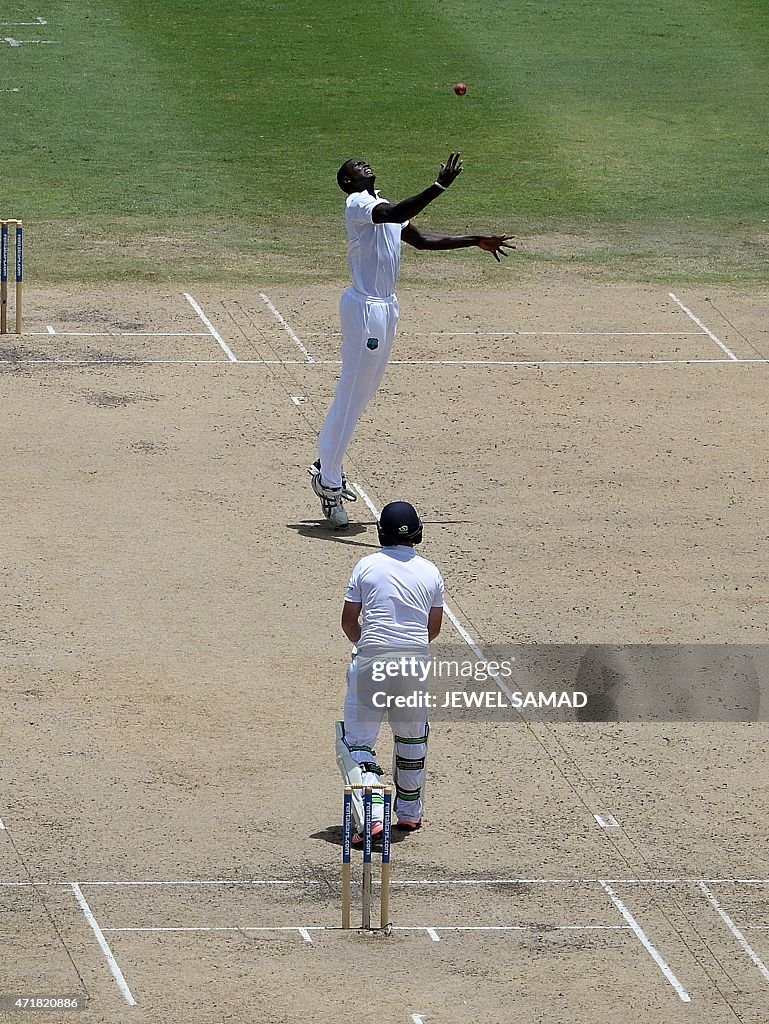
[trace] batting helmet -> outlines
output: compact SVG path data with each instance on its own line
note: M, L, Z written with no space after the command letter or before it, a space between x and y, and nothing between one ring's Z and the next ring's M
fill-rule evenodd
M388 503L382 510L377 526L380 546L388 546L408 542L415 545L421 543L423 534L423 524L416 510L410 503L402 501Z

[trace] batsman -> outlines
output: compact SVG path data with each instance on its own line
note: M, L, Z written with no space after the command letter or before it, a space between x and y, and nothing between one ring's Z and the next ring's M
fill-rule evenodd
M419 666L419 677L412 677L411 691L416 692L424 683L424 668L430 661L429 644L439 635L442 623L445 584L438 567L414 551L423 538L423 524L415 508L407 502L396 501L384 506L377 524L380 550L361 559L354 568L348 586L341 616L342 631L355 647L348 673L343 722L337 723L336 760L346 785L380 785L383 771L377 760L376 746L383 718L387 714L394 741L393 767L395 828L404 832L416 831L422 824L429 726L427 706L400 706L386 699L393 696L393 676L383 677L382 666L406 663ZM363 808L360 790L353 791L354 847L363 845ZM371 839L379 838L383 831L383 806L381 792L374 796ZM422 678L422 684L413 685L414 678Z

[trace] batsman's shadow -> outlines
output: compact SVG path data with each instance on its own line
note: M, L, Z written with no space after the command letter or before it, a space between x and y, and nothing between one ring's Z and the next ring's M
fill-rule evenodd
M334 846L341 847L343 844L343 829L341 825L334 825L310 835L310 839L318 841L322 841Z
M341 848L343 844L343 829L341 825L334 825L310 835L310 839L317 841L322 841L334 846ZM408 839L411 833L406 832L401 832L393 828L391 836L391 841L393 845L400 843ZM375 850L381 850L381 839L373 843Z

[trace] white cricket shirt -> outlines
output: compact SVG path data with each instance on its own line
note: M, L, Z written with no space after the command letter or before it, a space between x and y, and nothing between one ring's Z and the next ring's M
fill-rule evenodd
M347 197L345 219L348 241L348 258L354 289L370 297L388 298L394 294L399 273L401 249L401 231L410 222L396 223L374 223L371 218L374 207L387 201L377 192L373 197L368 191L354 192Z
M361 603L363 614L362 633L357 647L379 646L390 647L426 646L428 642L428 618L431 607L444 607L444 581L438 568L430 561L416 554L414 548L403 545L394 545L362 558L354 568L346 594L346 601Z

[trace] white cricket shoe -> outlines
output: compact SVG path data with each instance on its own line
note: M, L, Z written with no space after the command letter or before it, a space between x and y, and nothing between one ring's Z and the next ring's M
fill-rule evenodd
M342 503L349 493L345 487L331 488L324 485L321 478L319 466L313 465L310 470L311 476L311 483L314 493L319 497L323 514L334 529L345 529L349 524L349 518Z
M343 469L342 476L342 485L341 490L344 500L352 502L357 501L357 494L349 488L347 479ZM321 466L319 458L310 466L308 471L312 477L321 477Z

